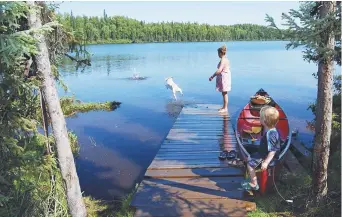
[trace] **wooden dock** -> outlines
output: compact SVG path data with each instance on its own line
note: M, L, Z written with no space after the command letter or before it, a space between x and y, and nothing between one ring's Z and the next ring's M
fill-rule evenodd
M188 217L199 216L213 216L217 217L238 216L247 216L247 211L255 209L255 203L251 202L244 194L240 187L240 183L243 179L243 168L237 166L233 166L226 161L221 161L217 158L221 150L236 150L237 144L231 122L228 115L218 113L219 105L200 104L184 107L166 138L163 142L155 158L146 171L145 176L131 202L131 206L136 208L135 216L140 217L161 216L165 217L184 216Z

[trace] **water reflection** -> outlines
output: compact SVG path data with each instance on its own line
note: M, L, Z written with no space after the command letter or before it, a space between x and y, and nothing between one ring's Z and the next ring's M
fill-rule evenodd
M231 143L233 142L231 141L235 140L234 136L234 132L232 128L232 125L228 122L230 121L230 117L226 116L222 116L222 124L223 122L222 130L223 134L221 135L220 136L219 143L222 151L223 150L229 151L234 150L236 150L236 145Z
M63 77L72 76L77 76L80 74L89 74L94 72L97 73L106 72L107 76L110 76L113 71L130 71L134 67L144 64L145 58L146 57L134 55L129 54L125 55L120 54L116 55L95 55L91 57L92 66L84 66L77 68L76 67L75 63L74 63L68 59L65 59L60 68L60 72Z
M108 54L106 58L107 72L107 76L109 76L111 71L111 56L109 55Z

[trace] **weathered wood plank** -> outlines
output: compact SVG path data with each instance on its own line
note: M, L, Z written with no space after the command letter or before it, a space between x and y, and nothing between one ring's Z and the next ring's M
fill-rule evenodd
M195 127L199 127L199 129L214 129L227 127L227 128L231 126L231 125L229 121L221 120L222 121L216 120L218 121L205 121L202 123L199 121L193 121L189 123L185 123L177 122L177 120L174 124L174 127L175 129L185 127L183 128ZM212 127L216 127L217 128L212 128Z
M298 174L307 174L307 172L304 168L299 162L298 160L290 150L288 150L285 157L285 162L284 162L287 166L291 173Z
M173 150L169 152L167 151L159 151L156 156L156 157L161 156L190 156L194 155L201 156L218 156L218 152L221 152L218 149L217 150L213 150L205 152L197 150L194 150L190 152L182 150L176 151L178 150Z
M174 169L192 169L209 168L224 168L230 165L227 163L220 163L222 164L217 163L213 163L197 164L185 163L183 164L159 164L154 164L152 165L147 169L151 170L155 170Z
M235 134L236 133L232 131L230 132L223 132L223 130L220 131L222 132L215 131L211 131L208 129L201 130L197 128L187 128L189 129L183 128L178 128L180 129L175 129L173 132L169 133L168 137L169 136L173 136L179 134L184 135L182 136L187 136L204 135L219 135L234 136ZM178 131L176 134L175 131Z
M175 129L171 132L174 133L176 132L174 131L179 131L176 133L188 134L195 133L193 134L202 135L223 135L234 136L235 134L236 133L232 131L230 132L223 132L223 131L219 129L211 130L204 130L202 131L194 129L190 129L186 130L182 129ZM180 132L180 130L183 130L183 132Z
M188 117L184 117L184 115L182 119L182 117L176 119L175 123L179 124L184 123L192 123L196 124L201 123L214 122L225 123L229 124L230 119L226 119L221 117L213 117L215 116L209 117L205 117L201 116L197 117L198 116Z
M217 111L221 105L199 104L201 105L188 106L184 107L148 169L145 174L145 177L138 189L132 201L131 205L137 208L136 216L225 216L246 216L246 210L255 210L255 203L251 202L245 198L243 193L240 189L240 183L243 179L243 169L229 165L227 161L219 161L218 156L221 149L236 150L237 144L234 131L228 114L222 114Z
M184 178L152 178L143 180L142 183L146 182L151 183L157 183L170 185L170 186L179 184L179 183L191 185L201 185L206 184L219 185L225 183L229 184L230 183L234 184L238 183L240 186L240 182L245 178L241 176L236 176L238 177L204 177Z
M179 135L186 136L218 136L216 135L223 136L231 136L231 137L235 135L234 132L229 132L231 133L226 132L222 132L216 131L217 132L211 131L206 131L200 132L193 130L189 131L185 130L182 132L180 131L176 132L174 131L169 133L168 137Z
M244 201L240 202L241 201L223 200L204 199L200 200L185 200L171 201L167 203L167 206L149 206L147 207L143 206L139 206L135 215L137 217L178 217L182 216L187 217L240 217L247 216L246 208L246 204Z
M299 140L292 140L292 141L291 145L304 156L310 158L312 158L312 153L303 146Z
M186 144L178 143L172 143L162 144L160 147L160 151L164 149L165 148L170 148L174 147L177 148L188 147L193 148L194 151L197 149L195 148L208 147L212 148L213 151L221 149L218 147L231 146L235 147L237 144L237 142L235 141L224 141L226 142L218 143L206 143L185 143Z
M186 208L179 209L181 210L170 208L172 209L154 208L145 207L143 208L138 208L134 216L137 217L178 217L182 216L187 217L228 217L226 216L233 217L242 217L247 216L246 210L242 208L232 208L230 209L222 208L221 207L219 211L211 209L207 209L201 208L203 209L194 208L188 209L190 208L184 209Z
M143 200L138 197L133 199L131 204L136 207L153 207L174 208L185 208L191 206L201 207L201 205L205 206L209 205L205 203L207 203L210 201L215 204L227 204L224 206L229 207L246 207L244 202L246 201L233 198L225 198L223 201L222 198L187 198L173 197L169 195L163 197L155 195L155 200L151 200L149 204L147 200Z
M182 177L183 178L204 177L224 177L239 176L243 176L244 174L242 170L238 168L228 167L224 167L226 168L207 168L185 169L175 169L153 170L147 170L145 174L145 178L178 178Z
M168 140L161 144L164 145L180 144L187 145L194 145L194 146L199 144L203 145L210 144L222 144L226 142L231 142L235 144L237 141L232 138L222 138L219 137L215 139L207 139L209 138L203 139L193 139L175 140Z
M154 201L163 200L167 198L173 198L196 199L226 199L230 198L237 199L242 199L244 192L240 190L237 190L237 184L235 184L236 188L234 189L226 190L225 188L216 186L211 184L194 185L190 185L179 183L181 184L170 186L156 183L151 185L144 183L137 191L137 200L139 197L145 199L144 203L148 203L148 201Z
M215 163L220 163L225 161L221 161L216 157L217 158L203 159L194 159L176 160L160 159L156 159L152 162L157 164L159 163L162 164L181 164L185 163L198 164Z
M193 139L175 140L171 140L169 139L164 141L162 144L221 144L226 141L230 141L235 142L237 141L232 138L228 138L219 137L210 139L209 138L205 139Z
M180 135L182 134L175 136L168 136L167 139L173 141L178 141L183 142L181 141L186 141L207 140L211 140L209 139L217 140L224 139L223 136L224 135L200 135L192 136L190 137L186 135ZM229 140L234 141L234 139L233 138L229 138L231 139Z
M202 151L200 150L160 150L158 153L158 154L163 155L167 155L168 153L175 154L195 154L202 153L200 154L213 153L218 153L221 151L219 150Z
M212 159L218 159L218 154L214 153L210 153L209 155L177 155L175 154L163 156L159 155L155 157L155 160L180 160L195 159L199 160Z
M197 149L191 148L181 148L183 149L179 148L177 149L169 148L162 148L159 150L167 152L172 151L176 151L191 152L195 150L203 152L208 152L212 151L213 148L209 147L207 148L195 148ZM230 149L235 150L236 148L236 146L229 146L224 149ZM223 148L222 148L219 150L223 150Z
M148 168L150 170L171 169L184 169L205 168L223 168L230 167L231 165L228 160L222 161L217 160L219 159L214 159L206 160L208 159L199 160L187 159L185 160L166 160L153 162Z
M174 154L162 155L157 155L155 158L155 160L190 160L190 159L197 160L205 160L213 159L217 160L218 158L218 154L214 153L209 153L209 154L185 155L178 155Z
M170 150L174 149L183 150L187 149L194 150L220 150L221 145L223 149L223 147L224 147L236 149L237 145L236 143L230 143L227 142L226 144L222 145L217 144L213 145L165 145L161 146L160 150Z
M213 149L213 147L196 147L198 148L192 147L185 147L181 148L179 147L175 148L169 147L161 147L160 150L163 151L181 151L189 151L187 152L195 151L195 150L204 152L208 151L212 151ZM226 144L225 149L230 149L234 150L236 149L236 145L227 145ZM223 150L223 146L222 148L218 148L218 147L214 149L217 150Z

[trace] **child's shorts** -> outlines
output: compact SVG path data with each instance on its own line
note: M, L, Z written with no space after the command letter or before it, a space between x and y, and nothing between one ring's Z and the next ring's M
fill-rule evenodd
M249 166L250 166L255 169L257 169L261 168L261 164L263 160L262 156L258 153L254 153L252 154L251 155L251 159L247 162Z

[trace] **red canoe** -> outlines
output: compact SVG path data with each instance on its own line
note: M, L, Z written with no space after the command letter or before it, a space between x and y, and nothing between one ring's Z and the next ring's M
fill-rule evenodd
M288 150L291 143L291 133L287 117L285 113L277 103L261 88L251 99L249 103L243 108L238 117L236 125L236 129L235 133L239 147L239 153L240 157L246 161L250 158L250 154L258 150L261 138L263 134L263 128L260 122L260 109L266 105L275 107L279 112L279 121L276 127L282 141L281 146L281 151L278 158L273 161L269 166L268 170L256 172L259 180L260 191L262 194L271 189L273 183L272 176L274 172L276 173L279 168L282 164L283 159L286 152Z

